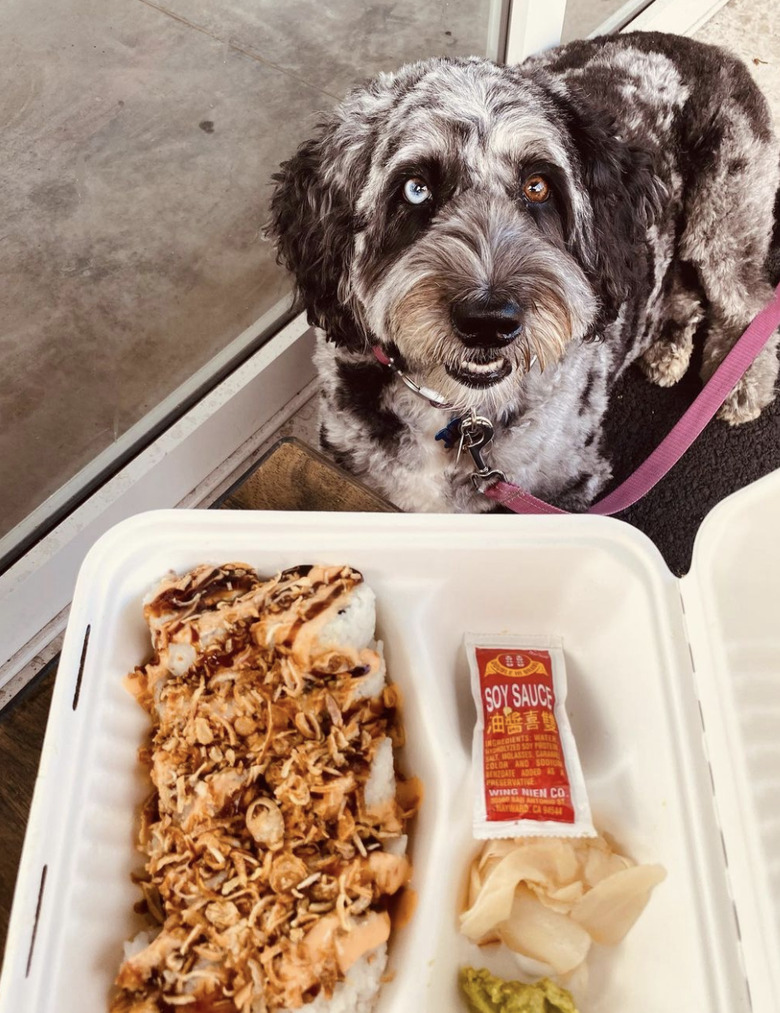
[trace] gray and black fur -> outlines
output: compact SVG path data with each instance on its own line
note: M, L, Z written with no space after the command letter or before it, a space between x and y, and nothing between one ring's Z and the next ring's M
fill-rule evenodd
M322 382L322 442L340 461L404 509L475 511L490 505L472 486L467 454L458 463L433 436L450 418L409 391L370 351L377 344L417 381L465 409L488 415L497 425L489 462L526 490L572 510L589 505L611 476L601 450L601 426L612 385L636 358L650 379L663 386L677 382L689 365L695 332L703 333L703 376L709 375L771 293L767 270L779 173L778 147L765 101L742 63L720 49L675 36L637 33L572 43L509 68L480 59L430 59L381 76L354 91L276 176L270 228L282 262L293 271L312 323L321 329L316 356ZM732 425L755 419L773 397L778 368L775 335L725 403L719 415Z

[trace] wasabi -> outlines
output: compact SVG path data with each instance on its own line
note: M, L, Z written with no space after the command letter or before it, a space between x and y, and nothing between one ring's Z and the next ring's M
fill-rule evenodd
M545 977L532 985L515 981L506 981L493 975L485 969L463 968L460 973L460 985L467 998L471 1013L578 1013L571 994Z

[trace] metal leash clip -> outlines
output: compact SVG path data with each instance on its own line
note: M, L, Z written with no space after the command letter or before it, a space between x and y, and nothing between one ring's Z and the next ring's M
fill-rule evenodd
M484 417L472 415L461 420L461 447L469 451L475 466L475 472L471 477L475 487L478 491L482 483L492 481L506 481L506 476L499 470L490 467L483 459L483 453L494 437L494 427L490 420Z

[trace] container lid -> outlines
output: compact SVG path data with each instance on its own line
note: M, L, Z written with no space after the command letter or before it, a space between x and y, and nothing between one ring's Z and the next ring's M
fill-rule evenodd
M775 1009L780 987L780 734L780 626L777 615L780 604L780 474L779 470L723 501L706 518L696 539L691 570L680 582L707 755L745 971L754 1009Z

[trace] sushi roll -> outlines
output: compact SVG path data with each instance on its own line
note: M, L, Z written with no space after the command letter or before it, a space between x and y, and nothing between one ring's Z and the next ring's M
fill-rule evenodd
M167 1013L178 1008L206 1013L370 1013L379 995L391 931L390 900L408 884L412 868L406 853L407 827L415 805L400 800L393 751L402 739L397 717L398 692L387 680L381 643L374 641L375 597L356 570L337 566L296 567L264 581L245 563L198 567L184 576L168 576L144 601L144 614L152 636L153 658L128 675L127 687L152 718L151 740L139 753L154 788L142 814L138 844L146 863L139 883L151 926L127 945L110 1004L111 1013Z

